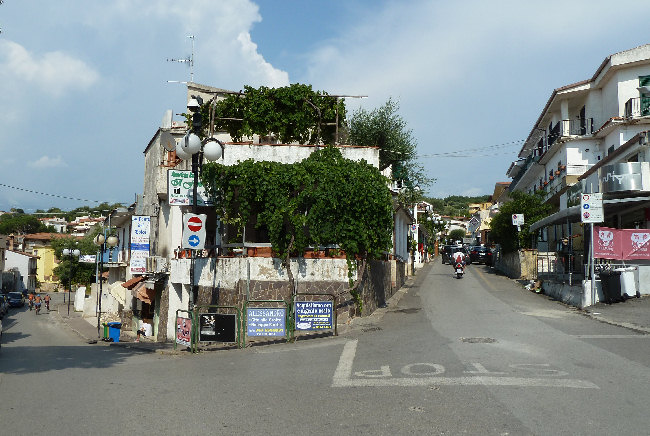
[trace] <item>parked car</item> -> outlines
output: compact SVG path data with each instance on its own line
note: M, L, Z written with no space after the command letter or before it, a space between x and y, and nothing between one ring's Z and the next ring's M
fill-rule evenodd
M492 265L493 255L492 251L488 247L482 246L474 246L470 251L470 256L473 262L482 263L488 265Z
M4 294L0 294L0 320L7 313L9 308L8 299L6 295Z
M25 299L22 293L20 292L9 292L8 294L8 298L9 306L12 307L23 307L25 303Z

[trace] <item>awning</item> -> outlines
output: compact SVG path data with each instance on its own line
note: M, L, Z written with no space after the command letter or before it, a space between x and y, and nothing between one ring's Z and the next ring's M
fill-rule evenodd
M147 288L144 283L140 283L134 290L135 297L140 300L148 304L153 304L155 297L155 290Z
M137 276L123 283L122 282L122 286L128 289L132 289L136 286L135 285L141 282L147 278L144 276Z
M579 205L568 208L555 213L530 225L530 231L534 231L544 227L567 222L581 222L581 210ZM650 197L646 196L641 196L637 197L626 197L614 199L607 199L603 200L603 206L605 210L605 215L612 215L607 213L613 210L620 211L622 207L634 205L646 206L642 204L645 202L650 203Z

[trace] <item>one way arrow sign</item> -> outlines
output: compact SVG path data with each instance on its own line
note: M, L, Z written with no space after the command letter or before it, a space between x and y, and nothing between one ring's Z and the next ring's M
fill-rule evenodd
M205 221L207 216L204 214L198 214L185 213L183 216L183 226L182 249L203 249L205 245Z

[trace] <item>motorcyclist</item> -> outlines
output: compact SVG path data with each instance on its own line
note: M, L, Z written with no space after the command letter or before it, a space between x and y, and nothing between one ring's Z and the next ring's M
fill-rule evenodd
M459 265L460 264L462 269L464 270L466 263L466 255L464 251L463 251L461 247L455 247L452 251L452 260L451 264L453 267L455 272L457 265Z

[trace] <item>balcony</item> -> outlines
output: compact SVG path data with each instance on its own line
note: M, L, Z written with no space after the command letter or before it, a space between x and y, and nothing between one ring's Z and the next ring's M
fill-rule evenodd
M626 119L638 118L650 115L650 97L638 97L629 99L625 104L625 111L624 115Z

